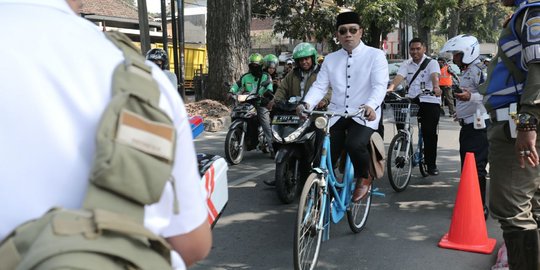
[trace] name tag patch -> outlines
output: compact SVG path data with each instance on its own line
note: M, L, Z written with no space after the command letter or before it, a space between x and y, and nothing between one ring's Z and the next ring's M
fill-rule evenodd
M173 161L174 139L174 127L170 125L149 120L127 110L123 110L121 113L116 136L116 141L152 155L163 158L169 161Z

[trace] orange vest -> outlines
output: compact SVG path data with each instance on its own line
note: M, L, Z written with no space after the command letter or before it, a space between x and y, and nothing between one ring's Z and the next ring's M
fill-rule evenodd
M439 82L440 87L441 86L452 86L452 80L451 75L448 71L448 65L444 65L440 70L441 74Z

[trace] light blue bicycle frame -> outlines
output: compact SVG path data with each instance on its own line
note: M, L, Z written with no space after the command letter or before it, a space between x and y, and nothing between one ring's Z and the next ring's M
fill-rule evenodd
M312 169L317 173L323 176L324 183L321 185L323 189L323 208L317 226L318 229L323 228L323 236L322 240L325 241L329 239L330 225L330 220L337 224L343 217L351 201L352 189L353 191L355 186L354 175L354 170L348 154L346 157L344 178L341 183L337 181L333 168L331 159L330 140L330 136L328 131L325 136L322 149L320 167ZM329 189L332 193L332 201L329 202ZM328 124L326 128L330 128Z

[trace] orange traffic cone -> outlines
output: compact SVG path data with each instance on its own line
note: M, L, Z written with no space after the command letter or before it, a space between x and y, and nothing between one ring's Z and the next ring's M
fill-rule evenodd
M484 218L482 201L480 195L477 171L475 162L474 153L467 153L465 159L457 194L450 228L448 233L444 235L439 243L439 247L489 254L492 253L497 240L488 238L485 220Z

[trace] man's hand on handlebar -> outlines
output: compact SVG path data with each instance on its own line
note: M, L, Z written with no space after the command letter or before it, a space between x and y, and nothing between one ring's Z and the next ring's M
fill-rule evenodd
M366 105L364 105L364 115L366 120L370 121L374 121L376 118L376 114L374 110L370 107Z
M228 92L226 97L228 101L229 100L233 100L234 98L234 94L232 92Z
M304 111L309 109L309 104L305 103L301 103L303 104L299 104L296 108L296 113L301 119L305 119L307 118L307 114Z

